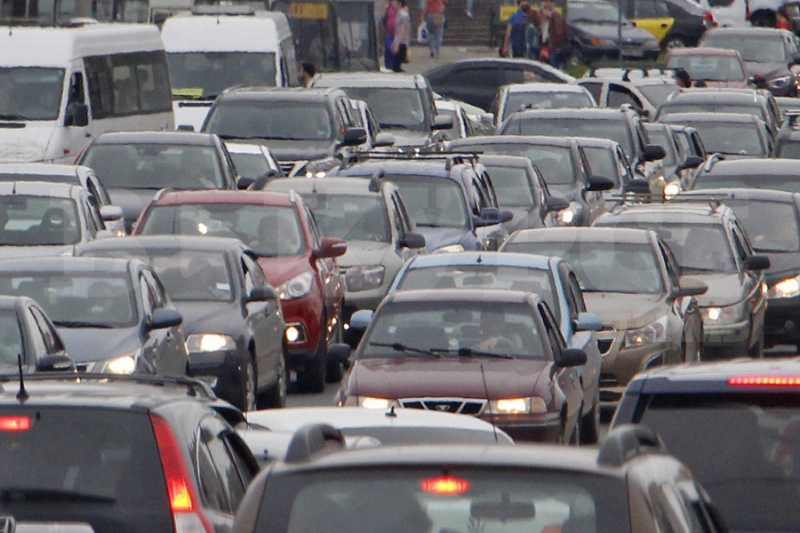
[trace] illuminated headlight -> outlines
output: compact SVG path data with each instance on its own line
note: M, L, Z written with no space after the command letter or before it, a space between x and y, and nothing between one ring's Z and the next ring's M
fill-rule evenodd
M348 291L353 292L363 291L378 288L383 284L386 269L382 266L366 266L358 265L349 268L345 275L345 282Z
M626 331L625 336L625 348L635 347L661 342L665 341L667 328L667 318L666 316L644 327Z
M236 345L232 337L220 334L210 334L193 334L189 335L186 341L187 351L191 353L202 352L209 352L235 349Z
M325 177L328 171L334 168L338 162L335 158L331 157L326 158L309 162L305 167L305 177L315 177L320 178Z
M124 237L127 235L125 231L122 229L118 229L117 231L116 229L115 236L118 237Z
M800 295L800 276L785 279L778 282L769 289L767 294L769 298L791 298Z
M664 198L668 200L672 198L681 192L681 186L679 182L670 182L665 185L663 191Z
M504 414L520 414L543 413L547 413L547 405L543 398L539 397L529 397L525 398L517 398L490 400L489 407L493 413Z
M110 360L105 363L103 370L105 372L115 374L132 374L136 368L136 361L134 357L130 355L124 355Z
M434 250L434 253L455 253L464 251L463 245L459 244L453 244L449 245L443 246Z
M313 274L310 272L304 272L280 285L277 289L281 300L287 300L297 298L304 296L310 292L313 282Z
M373 409L387 409L394 405L398 405L395 401L388 399L383 398L367 397L362 397L359 401L359 405L364 408Z
M792 76L782 76L784 77L775 78L768 81L768 87L774 89L781 89L786 87L792 80Z
M574 202L570 202L569 206L565 209L558 212L558 218L561 224L565 225L569 225L573 224L578 217L581 210L581 206Z
M286 340L290 343L303 343L306 341L306 337L304 328L302 324L296 323L291 324L287 324L285 331L285 336Z
M740 319L744 308L744 306L736 303L735 305L723 307L711 307L701 308L702 314L704 319L712 323L719 323L734 322Z

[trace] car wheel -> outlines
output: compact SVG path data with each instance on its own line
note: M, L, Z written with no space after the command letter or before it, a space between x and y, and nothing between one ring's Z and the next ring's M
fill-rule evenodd
M325 332L326 330L325 324L327 322L323 319L320 329L319 341L313 358L303 372L298 373L297 380L298 389L304 393L319 393L323 392L325 388L327 365L327 340Z
M256 410L256 386L257 388L255 367L252 358L248 357L241 375L242 380L240 394L240 398L236 406L244 411Z
M286 362L285 349L283 349L279 358L277 370L277 382L269 388L266 392L259 396L258 408L282 408L286 406L288 386L289 382L289 372Z
M664 50L665 49L680 48L684 48L688 45L684 37L679 35L674 35L666 39L663 45Z
M600 416L599 391L595 396L590 412L582 416L580 420L579 430L580 436L580 443L589 444L596 444L599 439Z
M337 383L341 381L343 377L344 371L342 364L340 363L327 360L327 353L326 356L326 383ZM343 342L343 331L341 321L340 319L337 323L336 329L335 342L339 343Z

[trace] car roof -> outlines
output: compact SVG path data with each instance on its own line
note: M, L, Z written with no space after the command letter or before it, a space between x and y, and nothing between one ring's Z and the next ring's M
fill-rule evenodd
M386 303L445 302L494 303L510 304L517 303L527 303L532 295L531 293L515 290L488 289L483 288L478 290L472 289L448 289L426 290L413 290L397 292L387 296Z
M739 104L757 103L759 98L764 96L754 90L746 89L740 89L734 90L723 88L694 88L672 93L662 105L668 105L675 102L711 103L720 102Z
M452 179L448 168L446 159L408 159L369 159L355 163L338 171L337 176L342 177L370 177L382 171L386 174L389 174L388 179L392 176L420 176Z
M574 84L561 84L553 83L538 82L534 83L530 83L510 84L503 87L505 89L510 93L527 93L531 92L554 93L569 93L586 94L586 89L580 85Z
M346 73L322 73L317 75L314 79L312 86L317 88L334 87L338 87L355 88L359 87L372 88L422 88L427 86L427 82L424 77L420 75L410 74L367 72L350 72Z
M717 223L728 208L722 204L715 202L673 202L664 204L649 204L628 206L621 210L604 214L598 220L599 225L608 220L632 219L634 220L667 223L674 221L689 224L699 223L706 224L710 222Z
M81 247L81 251L110 250L160 250L201 251L226 253L231 250L238 250L244 247L240 240L234 238L222 237L167 235L137 235L122 238L110 239L96 239Z
M5 182L0 182L0 196L20 195L33 196L40 196L58 198L72 198L75 191L82 190L82 185L75 183L45 182L36 181L9 181Z
M567 241L586 242L590 241L601 242L644 244L650 244L654 234L649 230L626 228L586 227L562 227L560 228L550 228L518 230L510 237L508 242L513 243L562 242Z
M790 159L778 159L774 158L764 159L746 158L748 159L717 160L709 170L704 169L704 174L713 174L718 172L724 174L755 174L796 176L798 172L798 161Z
M50 273L54 272L71 273L107 273L111 274L128 273L132 262L138 263L140 261L122 258L88 257L66 257L56 256L54 257L40 257L33 261L28 258L10 259L0 260L0 272L14 271L36 273Z
M215 134L199 132L181 131L133 131L131 132L105 132L96 137L92 144L151 144L184 145L212 146L214 143Z
M710 36L721 34L739 36L778 36L791 35L791 31L774 28L758 27L735 28L733 27L725 27L723 28L714 28L710 29L704 34L704 38Z
M503 155L493 155L487 154L485 155L480 155L479 160L485 167L512 167L519 168L532 166L529 158L523 156Z
M727 199L775 203L785 203L796 204L800 203L800 193L768 189L728 188L721 188L719 189L705 189L693 191L685 191L679 194L677 198L686 197L688 200L695 196L706 198L707 197L717 199L724 204Z
M686 122L690 124L695 123L751 123L764 122L757 116L744 113L725 113L703 112L691 112L687 113L670 113L659 118L658 121L668 124Z
M0 165L0 174L9 175L46 175L70 177L77 178L80 171L87 172L91 171L90 167L79 165L62 164L50 163L4 163Z
M524 267L539 270L550 270L552 261L558 261L558 258L543 255L523 253L503 252L459 252L444 254L431 254L416 256L409 264L408 269L427 268L445 266L475 265Z
M267 183L268 190L283 191L294 190L300 194L311 193L331 193L347 195L372 196L380 195L381 191L371 189L371 181L360 177L341 177L307 178L294 177L290 178L275 178Z
M565 119L598 120L624 120L626 116L626 109L622 108L561 108L559 109L530 109L516 112L514 115L520 119L542 119L546 118Z
M477 145L484 144L488 145L501 144L516 144L539 145L555 145L567 147L572 144L572 137L543 136L523 135L497 135L493 136L475 136L451 141L450 146L457 149L460 145Z
M225 100L271 101L289 101L314 102L327 101L331 95L339 93L346 97L339 88L319 88L317 89L296 87L294 88L237 87L225 90L219 97Z
M154 205L162 206L169 205L198 204L256 204L268 206L293 206L294 204L289 194L281 192L255 191L211 190L197 190L195 191L164 191L154 201Z
M735 50L726 48L704 47L697 47L695 48L673 48L668 51L670 57L681 56L721 56L740 57L739 52Z

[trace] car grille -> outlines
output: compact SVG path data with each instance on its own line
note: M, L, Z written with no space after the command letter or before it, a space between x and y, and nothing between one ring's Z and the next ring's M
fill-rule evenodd
M616 329L612 327L606 326L597 334L597 339L598 349L601 355L604 356L608 354L612 347L616 336Z
M619 382L615 375L606 373L601 373L600 379L599 383L601 388L615 387L619 386Z
M597 343L599 351L600 351L601 355L606 355L610 350L613 344L613 339L598 339Z
M406 398L399 400L402 407L407 408L462 414L475 415L481 414L487 402L485 400L454 398Z
M88 363L75 363L74 365L77 372L86 372L89 368L90 364Z
M290 172L293 168L296 162L294 161L281 161L279 164L284 174L288 176Z

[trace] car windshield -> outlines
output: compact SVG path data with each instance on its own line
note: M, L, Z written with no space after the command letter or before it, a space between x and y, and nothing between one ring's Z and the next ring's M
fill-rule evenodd
M657 431L670 452L688 466L701 485L706 489L731 531L793 531L800 522L800 507L785 504L789 501L796 501L800 486L800 396L787 389L786 394L735 394L652 394L639 422ZM713 442L724 446L707 446Z
M754 250L762 252L795 252L800 251L800 235L798 231L798 214L794 204L752 200L724 199L724 203L733 209L736 217L744 228Z
M741 63L735 57L724 55L673 55L667 62L667 69L673 69L682 68L689 73L693 81L703 80L710 81L741 81L746 79L746 74Z
M800 182L795 175L732 175L732 176L712 174L700 174L695 181L692 188L694 190L730 188L742 188L778 190L788 192L800 192Z
M731 49L738 51L744 61L760 63L784 63L789 61L783 43L783 36L779 34L768 37L755 36L712 34L704 36L702 45L708 47Z
M17 314L12 310L0 311L0 368L7 365L16 367L18 364L18 356L24 356L22 335ZM5 290L4 294L11 294Z
M583 151L593 175L606 177L613 181L616 189L620 186L620 176L622 172L618 165L619 163L614 153L613 149L598 147L588 147L584 146Z
M532 186L526 167L521 167L487 166L497 198L499 206L504 207L529 207L537 205L531 188Z
M276 86L276 78L275 53L225 52L188 52L182 53L172 52L167 55L173 99L198 98L215 99L225 88L236 85Z
M183 189L215 189L226 188L218 154L213 146L204 146L137 143L117 144L101 144L92 144L86 151L82 164L93 168L106 188L157 190L164 188Z
M595 120L573 118L542 118L538 117L525 119L511 117L502 134L533 135L568 137L576 136L609 139L618 143L626 154L631 160L635 159L633 152L633 140L629 129L623 120L610 120L606 118Z
M124 248L113 252L113 257L126 256L140 259L150 264L158 276L171 300L176 302L187 301L228 302L233 301L235 294L233 281L225 256L218 252L212 252L188 250L172 250L164 251L154 250L138 252Z
M315 219L324 235L349 240L388 242L392 241L386 209L380 195L358 195L309 193L302 196L313 212Z
M637 88L654 107L658 107L662 102L666 101L669 96L680 88L673 82L673 83L638 85Z
M268 484L262 498L254 530L281 533L356 531L363 533L432 532L476 531L475 527L467 527L463 524L480 524L480 530L489 533L521 533L525 532L574 531L598 533L614 533L630 529L626 487L624 478L560 472L556 469L537 471L499 467L470 467L422 468L405 465L384 467L377 465L370 468L332 469L282 477L280 483ZM454 489L442 491L442 475L455 477Z
M549 269L479 264L454 264L437 266L415 267L406 270L396 290L437 289L441 288L486 289L508 289L536 293L545 301L557 317L559 312L558 297L554 289Z
M494 355L524 359L548 360L549 356L545 349L534 315L534 309L526 304L502 303L484 301L464 302L433 301L429 302L394 303L380 308L361 343L364 348L358 358L402 358L410 356L418 356L420 351L433 353L445 357L459 357L459 349L484 352L490 357ZM485 342L493 338L504 340L491 343ZM403 349L395 349L394 343L400 344Z
M350 98L367 102L369 108L382 129L405 129L426 132L431 131L426 119L426 115L422 99L423 93L415 88L407 88L401 89L370 87L341 87Z
M469 228L468 210L463 191L457 183L449 179L441 179L424 176L417 177L411 176L387 176L387 179L395 181L400 190L407 209L418 227L438 227Z
M696 128L708 153L720 153L734 155L746 155L756 157L763 157L767 155L767 148L758 131L759 125L753 124L736 124L721 122L697 122L691 125ZM731 135L732 128L736 131L737 135Z
M0 245L21 246L47 245L51 246L75 244L79 242L81 237L81 225L76 202L71 199L40 196L13 195L0 197Z
M248 101L230 101L217 104L210 113L204 131L215 133L226 139L318 141L333 140L335 133L332 118L326 105L321 103L286 101L270 101L266 102Z
M140 232L144 235L163 235L167 234L201 236L229 237L238 239L249 245L255 254L261 256L289 256L303 253L306 249L306 243L296 209L292 207L234 203L203 203L197 204L163 205L153 206L142 222Z
M510 155L527 157L537 166L543 179L549 186L564 185L572 185L576 180L576 174L569 146L536 145L521 143L498 142L491 144L480 144L458 143L457 150L474 151L497 155Z
M506 119L514 112L528 108L533 109L581 108L594 107L594 103L588 94L581 92L564 92L544 91L542 92L509 92L507 98L503 115L502 120ZM572 3L570 6L572 10Z
M237 172L241 176L255 179L260 177L272 170L269 163L263 154L229 152Z
M596 242L584 242L575 240L566 242L509 242L503 247L504 251L539 254L561 257L572 265L582 290L586 292L613 292L639 294L663 294L665 290L661 275L661 269L656 260L652 247L648 244Z
M624 25L628 23L626 17L621 17L617 6L607 2L570 2L567 18L568 23L582 22L616 24L621 20Z
M676 102L673 100L660 107L657 114L657 120L672 114L681 113L729 113L746 115L750 115L765 121L768 117L759 105L737 104L732 104L712 102L692 103ZM743 125L726 123L721 126L725 128L735 128L740 129ZM699 130L704 123L689 121L691 126ZM701 135L705 145L705 138Z
M664 166L670 166L677 165L677 158L674 145L667 130L662 127L656 129L647 128L646 132L649 142L663 147L667 155L661 160Z
M61 327L116 328L131 327L139 323L134 289L127 275L108 275L96 272L82 273L62 273L50 272L40 273L0 271L0 293L28 296L40 304L54 324Z
M55 120L59 117L61 99L63 87L64 70L55 68L25 67L6 67L0 69L0 121L9 120L29 121L46 120Z

